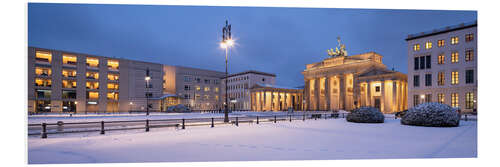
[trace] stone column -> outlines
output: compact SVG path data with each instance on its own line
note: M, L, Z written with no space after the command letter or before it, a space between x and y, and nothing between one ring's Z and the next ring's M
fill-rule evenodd
M290 97L287 96L287 92L284 92L284 108L287 109L288 109L288 98Z
M308 78L306 81L305 79L305 84L304 91L305 101L307 105L305 109L306 110L310 110L310 92L309 94L310 90L310 81Z
M393 112L396 112L394 111L398 112L396 110L398 110L398 98L397 89L398 91L397 86L397 84L395 80L393 80L392 85L393 85L392 94L393 95L392 100L392 105L391 107Z
M386 103L385 94L385 82L383 79L381 82L381 97L380 99L381 103L380 101L381 105L381 112L383 112L384 114L385 108L385 101Z
M345 111L345 101L346 97L345 90L346 92L345 82L345 78L344 74L340 74L342 75L339 75L339 107L340 105L339 109L344 109Z
M266 97L266 91L263 91L263 110L267 110L267 102L268 104Z
M366 106L371 106L373 107L372 103L371 99L372 101L371 93L372 95L371 82L369 81L368 80L366 90L367 94L366 101Z
M320 102L320 78L316 78L315 81L315 93L314 91L315 95L315 110L319 110Z
M326 99L325 105L326 103L326 108L327 110L331 110L330 104L331 102L331 94L330 90L331 92L330 83L331 83L330 78L331 77L327 76L325 78L325 101Z

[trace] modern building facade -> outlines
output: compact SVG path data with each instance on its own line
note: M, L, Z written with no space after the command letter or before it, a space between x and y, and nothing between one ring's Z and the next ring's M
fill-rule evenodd
M464 112L473 112L477 105L477 22L471 22L420 33L408 35L406 39L408 46L408 56L409 94L408 99L410 108L424 102L438 102L447 104L453 107L458 107Z
M189 104L194 109L215 109L221 106L220 102L216 99L220 98L220 79L224 76L222 72L191 68L174 66L131 60L63 51L33 47L28 47L28 112L32 113L43 112L75 112L79 113L90 112L113 112L146 111L147 104L151 104L150 111L165 111L168 106L179 104ZM192 82L192 89L185 90L186 81ZM199 91L185 99L187 93L192 90ZM149 71L150 81L145 81L147 71ZM189 103L191 98L199 97L195 102Z
M257 83L250 90L250 102L252 111L283 111L291 109L295 111L299 110L303 110L302 106L303 96L303 89L299 88L292 88L273 85L269 85Z
M362 54L349 56L335 56L324 59L323 61L306 65L306 69L302 73L304 76L305 85L304 90L304 107L308 110L350 110L362 106L370 106L379 108L383 113L390 113L405 110L407 107L407 78L405 74L396 71L390 70L382 63L382 55L372 52Z
M229 105L228 107L233 110L252 110L251 102L250 89L258 84L265 85L271 85L271 86L275 85L275 81L276 75L274 74L256 71L250 70L251 71L246 71L229 75L228 76L228 85L227 90L228 88ZM224 93L225 85L225 77L222 81L222 97L225 97L225 91Z

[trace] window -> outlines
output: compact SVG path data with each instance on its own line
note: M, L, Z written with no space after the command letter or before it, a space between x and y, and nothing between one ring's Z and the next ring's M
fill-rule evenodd
M262 82L265 82L265 78L262 78Z
M195 99L200 99L200 94L195 94Z
M445 97L443 93L436 94L438 95L438 101L439 103L443 103L444 105L445 101Z
M431 68L431 57L432 56L428 55L424 58L426 58L426 68L429 69Z
M451 37L451 44L454 45L458 44L459 43L459 39L457 35L456 37Z
M474 83L474 70L466 70L466 84L469 84Z
M37 89L35 90L36 94L36 98L45 98L50 99L51 97L51 90L43 90Z
M416 106L420 103L419 99L419 95L414 95L413 98L413 105Z
M426 50L427 49L431 49L432 47L432 42L429 41L425 43Z
M86 78L89 79L98 79L99 77L99 73L97 72L86 72Z
M191 99L191 98L190 94L184 94L184 99Z
M118 100L119 98L119 93L117 92L111 92L107 93L107 99L110 100Z
M108 74L108 80L115 81L119 80L119 74Z
M457 78L459 78L459 74L458 71L453 71L451 74L452 81L451 82L452 85L457 85L459 83L459 79Z
M200 78L196 78L196 82L199 83L201 82L201 79Z
M432 74L425 74L425 86L432 86Z
M72 78L76 77L76 70L71 70L63 69L62 72L62 76L64 77L68 77Z
M76 81L72 80L62 80L62 88L76 88L77 84L76 85Z
M466 49L465 56L465 61L472 61L474 56L474 51L471 49L467 50Z
M76 91L74 90L63 90L62 93L62 98L65 99L76 99Z
M459 96L458 98L458 93L452 93L451 96L451 106L454 107L459 107L459 98L458 100Z
M146 99L147 98L153 97L153 93L149 92L146 92L145 95Z
M190 76L184 76L184 82L192 82L192 77Z
M97 58L87 57L86 62L87 67L99 68L98 67L99 63L99 59Z
M419 87L419 82L420 84L419 79L419 75L414 75L413 83L414 87Z
M87 90L86 98L89 99L98 99L99 97L99 93L98 92L88 91Z
M445 55L444 54L440 54L438 57L438 64L444 64L445 62Z
M425 97L425 102L427 103L432 102L432 94L426 94Z
M51 87L51 80L49 79L36 78L35 81L35 86L42 87Z
M210 84L210 80L208 79L204 79L204 83L206 84Z
M382 88L380 86L376 86L375 88L375 92L380 92L380 88Z
M474 40L474 34L472 33L470 34L466 34L465 36L465 40L466 42L470 42Z
M425 69L425 58L426 57L422 56L418 59L420 59L420 69Z
M210 87L206 86L205 88L204 86L204 91L206 92L210 91Z
M414 70L418 70L419 68L419 59L420 58L416 57L414 59Z
M452 52L451 57L451 62L453 63L457 63L459 60L458 61L459 57L459 53L455 51L456 52Z
M108 70L115 71L119 70L119 61L117 60L107 60L107 62Z
M219 96L217 95L215 95L215 100L218 101L219 100Z
M420 45L418 44L414 44L413 47L414 52L415 51L419 51L420 49Z
M51 52L45 51L36 51L35 56L35 61L38 63L49 64L51 63L51 59L52 57Z
M86 82L86 88L89 89L99 89L99 83L97 82Z
M35 74L38 76L51 76L51 69L49 68L40 67L36 67L35 70Z
M445 40L438 40L438 47L443 47L445 43Z
M188 91L191 90L191 86L189 85L185 85L184 88L184 90Z
M219 88L217 87L215 87L215 92L219 92Z
M73 55L65 54L63 54L63 65L68 65L75 66L77 63L77 57Z
M445 83L445 77L444 72L439 72L438 75L438 84L439 86L443 86Z
M200 86L194 86L196 87L196 91L200 91L201 90Z
M107 86L109 90L119 90L119 84L117 83L108 83Z
M474 94L473 92L469 92L467 93L466 94L466 109L473 109L474 107Z
M204 99L207 100L209 100L209 95L204 95Z

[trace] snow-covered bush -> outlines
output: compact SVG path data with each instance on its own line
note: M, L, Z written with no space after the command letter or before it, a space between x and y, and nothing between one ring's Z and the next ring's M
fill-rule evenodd
M383 114L379 110L378 108L370 107L361 107L352 111L347 115L346 119L348 122L365 123L383 123L385 118Z
M168 107L167 110L167 112L189 112L190 110L190 108L182 104L178 104L178 105Z
M439 127L454 127L459 126L460 116L456 109L449 106L445 104L434 102L424 103L416 106L408 110L408 112L403 116L401 120L401 124L408 125L424 126Z

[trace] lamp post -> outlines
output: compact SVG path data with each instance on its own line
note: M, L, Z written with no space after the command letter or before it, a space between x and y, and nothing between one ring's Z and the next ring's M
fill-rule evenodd
M228 73L228 50L234 43L234 42L231 37L231 25L227 23L229 22L226 19L226 25L223 27L222 32L222 42L220 43L220 47L224 49L225 49L225 94L224 113L224 122L229 122L228 113L228 100L227 91L228 85L227 87Z
M145 79L146 83L146 115L149 115L149 90L150 86L149 85L149 81L151 80L149 68L147 68L146 71L146 75Z

